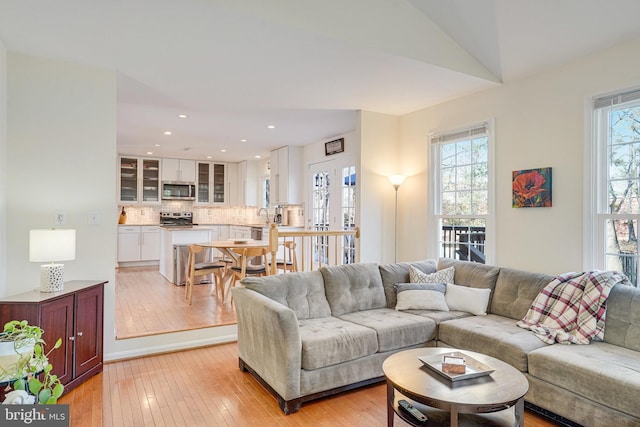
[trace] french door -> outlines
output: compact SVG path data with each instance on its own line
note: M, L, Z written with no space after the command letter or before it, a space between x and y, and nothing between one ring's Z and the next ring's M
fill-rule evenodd
M328 161L309 165L309 196L308 228L315 231L344 230L353 230L356 225L356 203L357 183L355 166L352 161ZM328 237L318 236L312 244L313 260L320 265L327 265L329 260L336 259L336 250L340 252L340 262L344 264L356 262L356 244L352 236L345 236L338 245L330 245Z

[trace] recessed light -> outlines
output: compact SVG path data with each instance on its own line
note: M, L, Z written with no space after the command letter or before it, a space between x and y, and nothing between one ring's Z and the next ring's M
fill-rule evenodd
M227 151L228 150L224 149L219 150L224 153L227 152Z
M162 145L158 144L154 144L154 147L159 147Z
M173 133L170 131L165 131L164 134L166 135L170 135Z
M259 155L255 155L254 158L259 159L263 157Z
M267 127L270 129L275 129L275 125L268 125Z
M207 159L211 159L212 157L211 156L207 156Z
M151 151L147 152L147 155L152 155L153 153L154 152L149 152Z
M185 114L178 114L178 117L181 118L186 118L189 116Z
M241 142L247 142L247 140L245 139L241 139Z

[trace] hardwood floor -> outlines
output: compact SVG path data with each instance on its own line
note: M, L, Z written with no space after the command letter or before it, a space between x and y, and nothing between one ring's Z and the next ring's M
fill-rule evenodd
M159 272L157 266L151 267L127 267L118 269L116 273L115 304L115 318L116 338L121 339L208 327L232 324L236 323L235 311L230 303L224 304L214 296L210 295L211 285L198 285L194 287L192 306L184 297L184 286L175 286L164 278Z
M384 384L375 385L304 404L298 413L285 416L280 410L274 398L249 374L238 369L236 343L227 344L106 364L104 371L63 396L58 403L70 404L71 426L85 427L92 426L243 426L386 426L386 388ZM550 427L554 424L526 410L525 427ZM408 426L396 416L395 426Z

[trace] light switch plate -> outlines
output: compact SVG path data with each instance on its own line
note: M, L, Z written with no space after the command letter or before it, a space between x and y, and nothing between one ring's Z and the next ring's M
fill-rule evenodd
M54 221L56 225L64 225L65 223L65 212L62 210L58 210L57 212L56 210L54 217Z

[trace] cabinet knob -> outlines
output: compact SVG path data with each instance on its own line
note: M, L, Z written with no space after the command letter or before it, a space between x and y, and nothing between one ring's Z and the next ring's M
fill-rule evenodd
M76 337L73 336L69 337L70 342L71 341L74 341L76 339L74 338Z
M77 335L79 336L83 336L83 332L78 332Z

